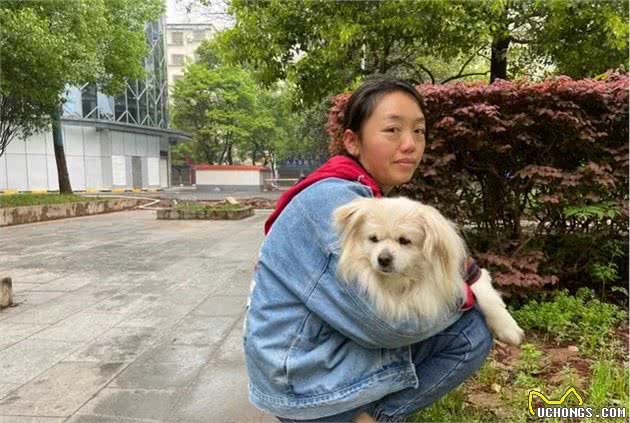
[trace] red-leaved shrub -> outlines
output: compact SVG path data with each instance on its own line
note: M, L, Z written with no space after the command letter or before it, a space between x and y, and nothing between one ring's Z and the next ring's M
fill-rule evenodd
M423 161L411 182L399 188L398 193L435 206L450 218L462 225L470 247L483 264L494 270L495 280L509 291L516 292L557 282L572 286L611 284L626 280L628 217L628 74L612 73L600 80L573 80L565 76L538 83L498 81L490 85L478 84L421 85L417 88L424 97L428 131L427 147ZM333 99L327 126L331 138L330 151L336 155L344 150L341 142L343 109L350 95L344 94Z

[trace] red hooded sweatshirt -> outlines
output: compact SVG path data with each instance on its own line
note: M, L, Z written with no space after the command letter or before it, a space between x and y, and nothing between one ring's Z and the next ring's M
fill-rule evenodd
M371 188L374 197L383 197L382 192L378 185L367 171L357 160L346 156L338 155L332 157L325 163L302 180L281 195L273 212L266 221L264 225L264 231L266 236L273 224L284 209L296 195L311 185L321 180L333 177L341 179L359 182ZM464 279L466 282L466 293L467 297L465 303L461 306L462 310L469 310L474 306L475 300L473 292L469 286L478 280L481 274L479 268L474 259L468 258L465 264L466 269Z

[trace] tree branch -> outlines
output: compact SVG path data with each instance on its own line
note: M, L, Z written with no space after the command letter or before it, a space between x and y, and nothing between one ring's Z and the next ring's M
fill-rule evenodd
M458 75L451 77L448 78L440 82L442 84L452 81L452 80L466 77L471 76L484 76L491 72L489 71L485 71L487 72L473 73Z
M462 78L468 76L485 75L489 72L481 73L475 73L463 74L463 73L465 69L475 57L480 54L481 50L486 47L482 47L477 50L475 54L470 56L470 57L463 65L457 75L450 77L446 79L441 82L443 84L452 80Z
M419 65L420 69L424 70L429 76L432 84L435 84L435 79L433 75L430 70L425 67L425 66L421 64Z

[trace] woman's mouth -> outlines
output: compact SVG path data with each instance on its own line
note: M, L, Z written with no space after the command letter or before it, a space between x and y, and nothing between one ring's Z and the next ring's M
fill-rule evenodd
M401 160L393 162L397 165L404 168L415 168L417 165L418 164L414 161L410 160Z

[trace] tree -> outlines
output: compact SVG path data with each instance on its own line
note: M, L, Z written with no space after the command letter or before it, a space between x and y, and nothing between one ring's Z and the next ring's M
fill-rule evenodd
M330 137L325 128L328 115L331 105L328 99L324 99L310 106L305 106L293 113L289 114L291 120L287 138L285 142L276 144L276 152L279 160L298 157L311 158L315 159L320 158L324 158L329 155L328 148ZM292 101L291 97L287 96L287 102ZM292 104L287 104L289 110Z
M197 162L232 164L236 154L242 160L251 159L253 163L260 162L264 165L273 164L275 152L282 150L294 134L295 118L291 112L290 91L286 84L278 83L271 90L263 89L256 85L250 73L244 69L224 65L223 57L215 42L210 40L205 42L196 50L197 62L188 66L183 80L177 82L173 93L172 122L175 126L192 133L192 141L174 149L178 158L188 157Z
M68 2L10 1L0 2L0 119L0 156L11 141L17 137L25 138L35 131L43 130L52 124L59 181L60 193L72 193L66 166L60 127L60 117L64 91L67 86L90 82L98 84L105 93L116 94L125 87L126 79L138 79L144 75L143 59L146 54L144 24L157 19L163 12L162 0L75 0Z
M230 10L236 20L234 27L220 34L218 40L228 62L250 67L259 81L268 85L278 80L288 79L296 84L299 98L307 104L313 104L329 95L337 94L370 74L389 74L408 79L416 83L429 82L438 83L458 79L484 76L490 80L510 78L509 60L513 51L524 62L548 68L550 64L574 77L593 76L627 61L628 53L627 28L628 12L622 0L599 1L575 0L485 0L477 1L455 0L365 2L298 0L274 0L263 2L244 0L233 0ZM514 69L514 74L533 73L519 68ZM593 56L600 60L593 64Z
M176 83L173 95L172 122L174 126L192 133L196 161L202 160L208 163L233 163L233 149L240 149L251 137L254 130L265 123L260 122L261 113L256 106L256 87L247 73L241 69L225 66L221 66L211 69L201 64L191 64L186 70L184 79Z

